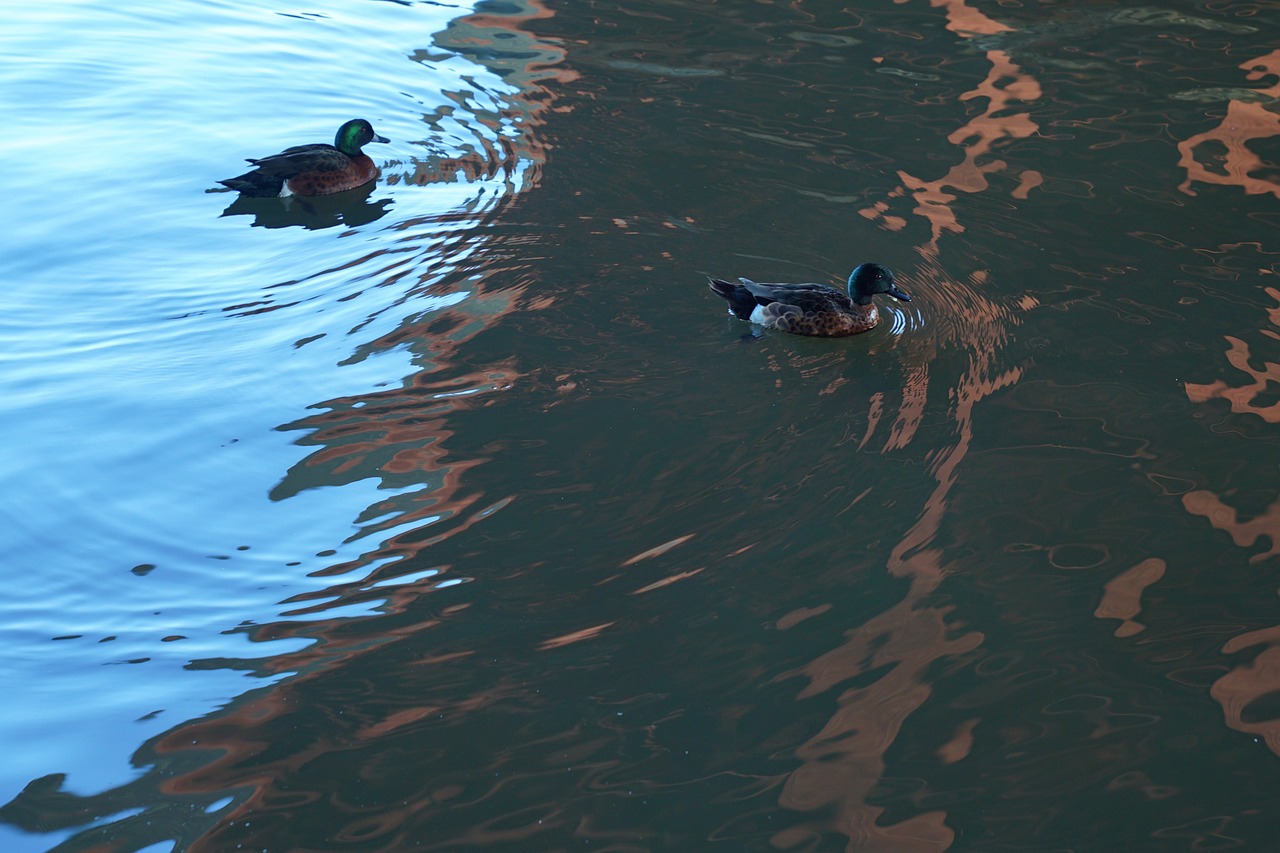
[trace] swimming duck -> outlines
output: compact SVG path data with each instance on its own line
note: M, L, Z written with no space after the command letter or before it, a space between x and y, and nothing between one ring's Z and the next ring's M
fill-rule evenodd
M343 124L336 133L334 144L314 144L291 147L278 154L259 159L248 159L256 168L242 175L218 182L244 195L258 197L327 195L358 187L375 179L380 172L369 156L362 152L362 146L371 142L388 143L388 139L375 133L370 123L363 119L353 119Z
M790 333L824 337L846 336L868 331L877 324L879 317L871 298L876 294L887 294L901 301L910 301L911 297L896 287L893 274L888 268L872 263L864 263L854 269L848 279L847 294L827 285L812 283L758 283L741 277L738 284L712 278L707 279L711 290L729 302L730 313L741 319Z

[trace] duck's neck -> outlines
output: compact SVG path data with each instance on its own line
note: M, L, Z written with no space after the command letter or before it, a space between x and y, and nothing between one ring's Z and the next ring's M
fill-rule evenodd
M859 266L852 271L847 282L847 290L849 298L856 304L862 306L867 306L873 303L872 297L868 294L860 294L854 282L863 266Z
M847 283L847 292L849 297L856 305L863 306L871 305L872 301L871 297L867 295L858 293L854 281L855 274L851 274Z
M354 157L358 156L362 153L361 144L353 128L349 128L345 126L339 130L335 140L335 147L340 151L349 156Z

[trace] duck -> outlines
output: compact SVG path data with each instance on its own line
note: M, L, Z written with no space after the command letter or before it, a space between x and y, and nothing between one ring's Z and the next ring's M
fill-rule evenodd
M322 143L290 147L279 153L259 159L248 158L255 168L239 176L217 182L250 197L318 196L331 194L359 187L375 179L380 170L362 150L363 145L373 142L387 143L391 140L375 133L370 123L364 119L353 119L344 123L337 131L333 145Z
M795 334L820 337L842 337L866 332L878 324L879 313L872 297L878 294L886 294L900 301L910 301L911 297L897 287L892 270L877 263L862 263L852 271L847 282L847 293L827 285L815 283L760 283L741 277L738 284L708 277L709 288L728 302L730 313L735 317L770 328Z

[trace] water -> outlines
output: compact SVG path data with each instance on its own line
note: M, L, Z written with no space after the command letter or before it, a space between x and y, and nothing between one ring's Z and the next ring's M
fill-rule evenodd
M0 784L0 850L728 850L1267 849L1280 777L1276 690L1280 333L1275 10L1255 4L1005 4L397 3L329 0L302 10L250 4L54 4L13 15L0 35L10 218L0 242L4 516L5 765ZM877 330L837 342L749 332L702 284L702 275L836 282L866 259L890 265L913 302L886 304ZM287 203L206 192L248 157L327 138L356 115L393 141L368 150L384 171L378 184L334 198Z

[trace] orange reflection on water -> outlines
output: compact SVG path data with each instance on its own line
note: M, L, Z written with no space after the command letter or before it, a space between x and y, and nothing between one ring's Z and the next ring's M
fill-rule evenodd
M548 650L560 648L575 643L596 638L604 631L616 623L610 621L545 640L539 646L539 650Z
M980 10L969 6L964 0L929 0L932 7L945 9L947 20L946 29L961 35L992 35L1005 32L1013 32L1014 28L992 19ZM895 0L895 2L902 3L907 0Z
M444 92L464 114L490 131L489 135L477 134L477 142L483 151L431 158L415 165L414 172L404 177L405 182L416 184L457 181L460 175L471 181L503 172L509 179L521 168L526 187L538 185L546 152L541 135L533 131L545 122L545 113L569 108L554 108L549 82L563 85L578 79L578 73L564 65L564 48L554 40L532 35L526 28L529 22L554 16L542 0L517 0L518 14L492 14L477 12L454 19L445 31L435 34L434 43L465 56L483 55L482 63L521 90L519 107L493 111L472 110L468 103L472 92ZM510 137L504 124L510 119L519 123L521 131L518 137ZM413 55L409 58L426 62L426 56Z
M1117 576L1105 584L1105 593L1094 614L1099 619L1120 619L1122 623L1115 631L1115 637L1128 637L1145 630L1145 626L1133 620L1141 611L1141 596L1146 588L1162 578L1166 569L1165 561L1158 558L1148 558Z
M992 66L986 78L973 90L960 95L961 100L988 99L985 111L948 136L948 141L964 149L964 159L941 178L927 181L903 171L898 172L902 185L888 195L892 199L911 193L917 204L913 212L928 220L932 230L931 248L936 251L937 240L945 232L961 233L965 230L950 204L956 199L955 192L978 193L989 189L988 174L1006 169L1005 160L987 159L995 147L1003 141L1030 137L1040 129L1026 112L1010 112L1014 103L1034 101L1041 96L1041 87L1033 77L1023 73L1003 50L987 50L986 55ZM868 219L882 219L891 230L898 230L902 221L885 216L887 205L880 203L859 211ZM1028 191L1043 180L1038 172L1025 171L1018 176L1019 186L1013 191L1016 197L1025 198ZM964 5L950 2L948 7Z
M1249 661L1235 666L1211 686L1211 696L1222 705L1227 726L1260 737L1274 754L1280 755L1280 722L1270 710L1270 703L1280 691L1280 625L1242 634L1223 644L1222 653L1232 655L1263 645L1265 649ZM1266 540L1270 548L1257 551L1248 557L1248 563L1256 565L1280 555L1280 500L1247 520L1242 520L1239 511L1227 503L1223 496L1203 489L1187 492L1181 499L1188 514L1206 519L1213 528L1228 533L1236 548L1255 548L1260 540ZM1265 361L1261 370L1251 366L1252 355L1248 344L1238 338L1226 336L1229 346L1225 356L1230 364L1254 380L1242 386L1232 386L1222 380L1202 385L1186 383L1185 390L1191 402L1206 403L1214 399L1226 399L1234 413L1255 415L1268 423L1280 423L1280 403L1258 403L1269 391L1269 383L1280 383L1280 365ZM1280 328L1280 290L1268 287L1265 292L1279 304L1266 310L1270 324ZM1260 330L1263 335L1274 340L1280 339L1276 331L1265 328ZM1262 713L1250 712L1254 702L1262 703Z
M917 248L924 261L912 282L931 302L953 306L934 346L956 345L969 354L968 364L947 393L956 436L950 447L943 444L930 457L930 472L937 483L916 520L891 552L887 568L892 575L909 579L911 585L903 600L847 632L842 644L800 668L798 674L809 681L797 698L816 696L878 669L885 673L869 684L840 691L835 712L819 732L795 750L803 764L786 779L779 803L792 810L831 812L849 850L902 851L942 851L956 840L943 810L930 810L890 825L880 823L886 809L871 802L886 769L886 756L908 718L932 696L930 676L941 660L974 650L985 640L982 632L961 630L950 617L951 607L925 604L951 571L942 549L933 544L949 512L950 494L973 441L974 410L979 402L1022 378L1022 367L1002 368L997 357L1016 317L1010 307L992 302L984 293L985 273L977 270L966 283L949 276L939 259L941 235L965 231L951 206L957 192L985 192L989 173L1008 168L1002 160L987 160L1001 141L1029 137L1039 129L1026 113L1009 112L1013 104L1040 98L1040 84L1020 70L1002 50L986 53L992 67L985 79L962 99L987 98L987 109L947 137L964 151L964 159L944 176L929 182L900 171L901 186L888 197L914 196L916 213L931 223L931 237ZM906 449L921 426L928 395L930 358L926 354L909 368L901 406L884 446L885 452ZM962 36L1010 30L959 0L932 0L947 11L948 27ZM979 719L967 720L936 753L941 763L960 762L970 753ZM825 818L774 835L773 844L781 849L799 845L825 831ZM881 202L860 212L891 230L901 229L903 221L887 215L888 204ZM1041 181L1039 172L1023 171L1014 195L1022 198ZM882 398L873 398L867 434L859 446L866 445L879 420ZM1036 306L1035 301L1020 304L1024 311Z
M1179 166L1186 170L1187 178L1178 188L1188 195L1197 195L1193 187L1194 182L1241 187L1248 194L1272 194L1280 198L1280 182L1270 175L1275 173L1275 164L1267 163L1247 147L1249 142L1280 135L1280 116L1271 104L1233 99L1228 102L1227 114L1215 128L1187 139L1178 144L1180 155ZM1280 74L1280 49L1243 63L1239 67L1247 71L1247 79L1252 81ZM1274 85L1256 90L1259 97L1280 98L1280 80ZM1197 158L1198 151L1212 164L1212 168ZM1212 150L1220 146L1226 151L1220 154Z
M1260 370L1251 365L1253 358L1249 345L1241 339L1231 336L1224 336L1229 344L1226 357L1231 366L1250 377L1253 381L1237 386L1229 385L1224 379L1206 384L1185 383L1185 391L1192 402L1202 403L1215 398L1225 399L1230 403L1232 412L1254 414L1269 423L1280 423L1280 401L1258 403L1274 396L1268 386L1273 383L1280 384L1280 363L1263 361ZM1270 323L1280 328L1280 305L1275 308L1268 309ZM1280 288L1266 287L1265 291L1270 297L1280 303ZM1280 341L1280 334L1269 329L1261 329L1264 336Z
M1273 503L1262 513L1247 521L1240 521L1236 510L1228 505L1217 495L1206 490L1196 490L1183 496L1184 507L1190 514L1206 518L1214 528L1228 532L1238 547L1253 547L1262 536L1270 541L1270 549L1249 556L1249 563L1256 564L1274 556L1280 556L1280 501Z
M919 518L893 550L888 567L892 574L912 580L905 599L847 633L845 643L801 668L809 683L798 698L817 695L871 670L883 668L888 673L867 686L843 691L837 699L837 711L822 729L795 752L804 764L788 777L780 797L782 806L801 811L834 809L840 831L849 837L848 850L946 850L955 839L942 811L930 811L889 826L877 823L885 809L869 802L885 770L885 756L907 718L931 696L929 673L939 660L970 651L981 644L984 636L977 631L959 632L948 621L949 607L920 606L948 574L941 550L931 545L948 510L948 495L956 479L956 469L967 453L972 440L972 414L975 403L1019 379L1020 369L984 378L992 352L986 350L973 371L964 375L956 385L958 441L939 452L933 471L938 483ZM956 762L969 750L961 732L943 760ZM804 830L798 828L775 837L774 843L782 848L799 841Z
M959 630L949 608L925 604L952 571L941 549L932 545L950 511L950 494L974 439L974 410L981 401L1021 380L1023 367L1001 367L1000 353L1018 319L1017 309L1029 310L1039 305L1034 301L1002 305L985 295L986 275L980 270L961 283L946 273L939 261L936 235L919 250L925 261L912 277L913 287L936 303L952 305L955 314L939 325L933 346L959 347L969 357L954 385L945 391L956 438L949 447L944 437L929 436L940 445L928 456L929 470L936 483L917 519L892 549L886 569L894 576L910 579L909 591L901 601L845 633L844 643L780 678L800 677L808 681L796 699L812 699L853 680L865 681L868 672L885 672L867 685L841 691L835 699L836 710L822 728L794 751L802 764L786 778L778 802L787 809L824 815L773 835L773 845L781 849L802 848L835 827L849 838L847 850L928 851L948 849L955 840L943 810L929 811L888 826L880 823L886 809L872 803L886 769L886 756L907 721L932 695L931 676L940 661L970 652L985 640L981 632ZM884 440L883 453L906 450L921 427L929 395L931 353L920 352L908 362L897 415ZM956 763L968 755L979 720L969 720L937 754L941 763ZM884 393L877 391L869 397L866 433L859 440L859 450L868 446L884 419ZM776 626L782 631L807 614L788 614ZM856 504L872 490L867 488L850 505Z
M1249 662L1238 665L1211 686L1211 696L1222 705L1227 724L1233 729L1261 737L1273 754L1280 755L1280 721L1271 714L1249 714L1250 705L1259 700L1266 702L1280 690L1280 628L1272 628L1240 635L1227 642L1222 648L1223 654L1234 654L1264 644L1265 649Z

